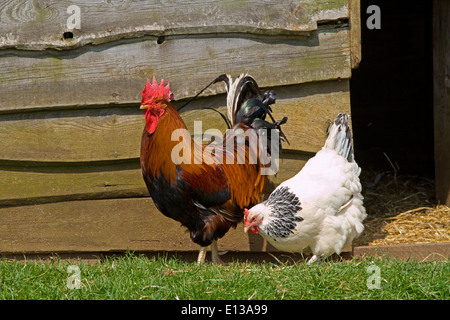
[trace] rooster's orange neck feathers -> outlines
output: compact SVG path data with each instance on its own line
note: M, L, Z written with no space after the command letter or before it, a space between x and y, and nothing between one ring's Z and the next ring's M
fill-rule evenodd
M166 180L173 183L176 179L176 164L171 160L172 151L181 141L172 141L171 137L174 130L179 129L186 129L187 133L187 128L182 119L171 103L168 103L163 114L159 119L158 124L153 133L150 136L148 128L144 129L141 150L141 160L152 165L147 167L151 170L151 175L156 178L162 173L164 174ZM183 139L183 143L191 143L190 135L188 140ZM142 155L145 155L145 159L142 159Z

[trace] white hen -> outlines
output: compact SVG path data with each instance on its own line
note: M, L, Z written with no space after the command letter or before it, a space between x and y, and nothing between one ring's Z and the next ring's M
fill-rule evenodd
M367 216L363 203L362 189L359 179L360 169L354 159L351 130L348 125L348 114L339 114L333 124L324 146L314 157L309 160L298 174L280 184L271 194L267 200L245 211L244 223L246 232L259 233L277 249L290 252L300 252L308 246L314 254L307 264L323 259L335 253L339 254L346 243L350 243L354 238L360 235L364 228L362 222Z

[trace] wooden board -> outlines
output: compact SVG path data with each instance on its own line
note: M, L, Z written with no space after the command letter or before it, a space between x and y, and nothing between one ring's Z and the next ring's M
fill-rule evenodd
M151 248L158 250L184 249L195 250L195 245L189 241L189 237L176 222L159 214L155 209L150 198L142 198L140 199L116 199L106 200L76 201L64 203L53 203L41 205L0 209L2 222L0 228L1 239L0 244L0 251L5 253L18 252L28 252L107 251L118 251Z
M68 110L32 112L0 115L0 140L2 144L0 151L0 168L3 161L14 162L17 167L23 162L42 162L51 166L51 162L65 163L107 161L115 162L139 158L141 136L144 125L144 118L138 104L131 107L120 107L74 110ZM340 112L349 112L350 99L347 79L342 81L332 81L274 88L277 95L277 102L273 107L275 119L281 119L286 115L289 121L282 127L292 145L284 145L288 149L315 152L321 148L326 137L326 130L329 122ZM213 107L225 112L225 94L199 99L181 114L190 132L194 135L194 121L202 121L202 131L213 128L226 132L226 124L217 112L209 110L198 110L207 107Z
M98 199L120 197L130 197L147 196L148 192L142 178L139 161L108 165L102 164L97 165L64 167L58 166L32 167L5 167L0 170L1 181L0 188L0 207L5 206L23 205L82 199Z
M60 49L72 48L90 44L96 44L126 39L148 36L158 37L172 35L212 34L223 33L247 33L275 35L304 33L317 29L317 23L349 18L347 0L257 1L215 0L206 2L202 0L153 1L129 1L125 2L113 1L105 2L82 0L68 2L62 1L48 3L44 1L10 0L1 2L0 9L2 20L0 27L0 48L13 48L29 50ZM74 37L69 40L64 40L63 33L70 30L67 20L73 21L74 9L69 9L70 4L79 7L79 26L72 26Z
M433 61L434 79L433 83L434 95L434 139L436 192L437 199L440 203L450 206L450 39L450 24L448 23L450 16L450 3L447 1L433 1L433 56Z
M385 255L405 260L410 259L415 259L421 261L448 261L450 254L450 242L445 242L443 243L428 243L406 244L395 245L375 246L360 246L352 248L354 256L368 256Z
M350 25L350 35L351 57L351 65L352 69L358 68L362 58L361 37L361 7L360 0L349 0Z
M247 72L254 76L261 87L288 85L307 82L349 78L351 74L349 32L347 28L315 31L307 38L276 38L243 36L178 38L167 39L161 46L153 40L131 41L124 40L116 43L84 47L65 52L52 51L46 52L38 52L0 51L0 81L2 85L0 89L0 113L6 113L54 108L76 109L102 105L111 105L136 104L140 102L142 89L148 76L157 75L158 81L162 78L170 80L176 100L193 96L219 75L225 72L234 76ZM216 85L207 90L204 95L216 94L225 92L224 85Z

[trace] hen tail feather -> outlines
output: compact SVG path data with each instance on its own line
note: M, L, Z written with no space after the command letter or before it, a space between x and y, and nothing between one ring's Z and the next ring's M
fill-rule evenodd
M350 128L348 124L349 114L339 113L333 123L329 132L329 134L324 146L325 149L335 150L338 154L345 158L350 162L354 162L354 152L352 142L352 133Z

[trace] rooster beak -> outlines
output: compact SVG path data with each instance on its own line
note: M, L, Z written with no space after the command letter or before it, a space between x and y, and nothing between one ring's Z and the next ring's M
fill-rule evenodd
M151 107L150 105L142 105L141 104L140 109L143 110L147 109ZM161 109L168 107L166 106L168 105L164 103L160 103L162 104L158 105L158 108Z

